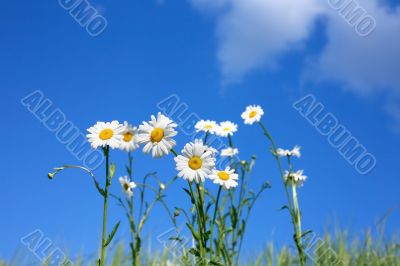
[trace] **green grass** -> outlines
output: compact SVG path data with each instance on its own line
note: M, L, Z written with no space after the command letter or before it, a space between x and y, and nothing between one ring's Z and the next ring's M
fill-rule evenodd
M308 265L319 265L323 266L328 265L380 266L389 265L400 266L400 243L398 237L392 237L388 240L381 237L372 237L369 231L360 237L350 237L348 232L344 231L340 231L334 235L327 234L321 239L314 237L310 242L309 248L306 248L308 256L307 261ZM240 265L248 266L275 265L282 266L299 265L296 251L294 247L283 247L278 250L271 242L265 247L264 251L255 256L248 256L244 259ZM156 252L149 249L144 249L140 257L141 265L150 266L194 265L190 258L174 258L167 249ZM109 252L107 265L120 266L131 265L129 250L128 246L121 242L114 246ZM0 266L17 265L39 265L38 260L29 254L27 250L24 251L20 250L11 261L7 262L0 260ZM83 259L83 255L72 261L75 266L95 265L96 256L92 259ZM40 265L50 265L49 260ZM249 257L255 258L250 260Z
M333 236L327 233L320 241L316 241L317 244L307 251L307 260L310 265L316 265L321 266L328 265L375 266L386 265L395 266L400 265L400 244L397 238L394 237L386 242L381 239L373 239L368 231L362 238L350 238L347 232L342 231ZM276 252L271 243L267 248L258 258L255 263L250 261L247 265L277 265L281 266L292 265L298 265L298 260L295 251L285 247Z

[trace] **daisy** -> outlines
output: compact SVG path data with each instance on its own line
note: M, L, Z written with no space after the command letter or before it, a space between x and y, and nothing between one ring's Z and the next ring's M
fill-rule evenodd
M286 149L278 148L276 151L277 155L281 157L284 157L289 155L290 151Z
M290 150L279 148L276 151L277 155L281 157L290 156L298 157L298 159L301 155L300 151L301 147L297 145L291 150Z
M288 180L292 181L297 185L303 185L307 178L307 176L303 175L304 170L298 170L297 172L293 172L285 171L285 173L284 178L285 176L285 182L288 182Z
M232 157L238 154L239 152L237 148L233 148L229 147L229 148L222 149L221 152L221 156L228 157Z
M174 158L176 163L176 168L179 172L178 173L178 177L184 177L182 178L191 182L194 180L197 183L204 182L205 178L210 174L215 166L215 162L216 160L212 153L209 149L209 147L203 144L202 140L196 139L195 141L190 143L186 144L182 151L182 155L180 155Z
M298 157L298 159L301 155L300 151L301 147L297 145L290 151L290 156Z
M217 135L221 136L222 137L227 137L228 135L232 136L235 131L236 133L237 129L237 125L229 121L224 121L226 122L221 122L219 126L216 131Z
M163 115L159 112L156 119L152 114L151 121L147 122L143 122L139 127L139 132L137 138L137 144L144 144L143 151L144 153L148 153L152 150L152 156L158 158L164 155L169 154L170 150L176 145L176 141L171 138L177 135L177 133L174 128L177 127L177 124L167 117Z
M214 134L216 131L218 127L217 123L215 121L207 120L199 120L195 125L196 130L197 132L201 131L208 132L212 134Z
M210 151L213 157L214 156L218 153L218 150L213 147L209 146L208 147L208 151Z
M247 124L251 125L252 124L255 122L259 122L261 118L264 113L263 109L258 105L249 105L251 106L247 106L245 110L241 115L242 119L244 119L244 123Z
M126 120L124 123L122 135L123 135L123 140L122 138L121 144L119 148L127 152L130 152L134 150L140 146L137 143L136 137L137 129L136 127L132 127Z
M121 142L123 138L122 132L124 127L117 121L113 121L111 122L98 122L93 126L86 130L91 134L87 134L88 141L95 150L98 146L103 147L107 146L107 145L113 149L119 147Z
M121 186L124 193L127 197L131 197L133 196L133 192L132 189L136 187L136 185L135 183L130 181L127 176L123 176L125 177L120 177L119 180Z
M238 178L238 174L236 174L234 169L230 169L230 167L226 167L225 171L221 171L214 169L210 177L214 182L212 183L218 184L222 186L226 189L237 187L238 183L237 182Z

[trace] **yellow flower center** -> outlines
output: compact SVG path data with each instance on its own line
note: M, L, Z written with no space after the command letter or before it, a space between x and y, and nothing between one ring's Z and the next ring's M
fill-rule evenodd
M211 125L207 125L206 124L205 129L210 130L208 129L212 129L213 126Z
M252 111L251 113L250 111L249 118L254 118L257 114L257 112L256 111Z
M123 134L123 140L126 142L130 142L132 140L133 136L134 135L130 132L126 132L128 133Z
M227 131L231 130L230 129L229 127L226 127L222 130Z
M130 189L130 187L128 183L124 183L123 188L125 189L123 190L127 190L126 191Z
M189 160L188 165L192 170L197 170L201 168L202 166L202 161L200 157L196 156L193 157Z
M164 136L164 130L161 128L154 128L150 135L150 138L153 143L156 142L160 142Z
M220 171L219 173L218 171L218 176L221 180L226 181L230 179L230 178L229 174L224 171Z
M99 133L99 138L103 140L107 140L113 137L114 133L113 130L112 130L108 128L104 129Z

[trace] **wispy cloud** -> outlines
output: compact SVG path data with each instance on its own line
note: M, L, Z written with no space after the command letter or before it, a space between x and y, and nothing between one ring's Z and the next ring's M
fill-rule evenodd
M383 96L384 108L392 117L395 123L395 128L400 126L400 20L400 9L391 9L381 5L375 0L359 1L369 14L375 18L377 26L373 33L364 38L354 34L354 30L339 16L334 12L330 12L326 14L328 18L326 33L328 39L324 48L317 58L309 67L307 72L313 74L308 76L313 80L326 81L338 81L342 83L345 88L352 91L358 95L371 97L378 96Z
M216 15L218 47L217 55L224 81L228 83L234 83L239 81L250 71L262 66L273 67L277 64L276 60L277 56L287 51L293 46L307 38L313 25L313 22L316 16L321 13L322 9L317 0L282 0L278 1L262 0L191 0L192 4L197 8L208 11L213 11Z

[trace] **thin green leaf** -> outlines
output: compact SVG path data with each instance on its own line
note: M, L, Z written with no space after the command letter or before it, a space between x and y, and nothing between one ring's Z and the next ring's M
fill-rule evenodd
M104 247L107 247L109 245L118 229L118 228L120 224L120 220L114 227L110 234L108 236L106 241L104 245Z
M200 236L198 232L194 229L193 225L192 225L188 223L186 223L186 224L190 230L194 238L198 241L200 241Z
M288 206L286 205L282 206L279 210L280 211L285 209L290 210Z
M313 232L312 230L308 230L302 233L302 237L303 237Z
M93 180L98 191L104 198L106 195L105 191L102 189L96 179L93 178Z
M190 253L196 256L196 257L200 257L200 253L197 249L193 248L192 247L189 251L189 253Z
M212 265L223 266L225 265L221 263L216 261L210 261L208 262Z

